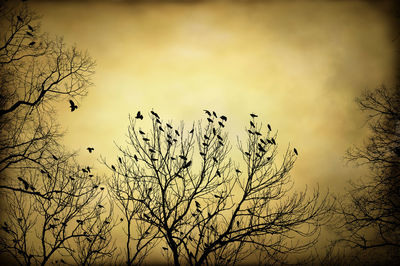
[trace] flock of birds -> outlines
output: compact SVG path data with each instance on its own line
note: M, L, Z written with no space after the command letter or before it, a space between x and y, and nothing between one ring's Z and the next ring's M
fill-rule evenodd
M32 38L29 44L27 44L31 47L35 45L37 43L33 40L34 36L34 28L30 25L28 23L27 28L28 26L28 31L25 32L25 34L29 36L31 38ZM17 15L17 19L18 23L24 23L24 21L21 16Z

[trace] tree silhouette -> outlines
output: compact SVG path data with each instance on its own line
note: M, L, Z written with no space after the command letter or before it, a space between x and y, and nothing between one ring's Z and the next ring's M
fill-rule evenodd
M269 130L265 133L255 114L251 114L250 126L246 143L238 142L238 149L242 158L242 163L237 165L228 156L231 150L227 134L224 130L227 117L206 110L206 120L186 130L183 124L176 128L169 123L164 123L156 112L151 112L151 130L147 132L141 126L145 121L142 117L130 118L127 147L118 146L120 156L114 165L108 165L113 175L111 188L124 213L129 209L130 218L148 226L140 226L131 230L143 231L147 227L147 239L161 242L162 251L167 257L172 258L175 265L186 264L192 265L213 264L235 264L258 251L272 261L282 259L284 254L297 252L305 249L315 242L319 225L329 212L330 205L327 197L321 197L317 188L311 196L307 196L306 191L290 193L291 183L289 173L296 159L296 154L288 148L280 160L278 156L277 134ZM287 240L294 236L309 236L300 244L294 244Z
M357 101L362 111L368 112L368 123L371 135L363 147L352 147L347 153L347 159L360 165L367 165L370 170L370 175L357 182L352 182L349 191L337 210L339 214L339 220L343 222L339 228L345 234L344 240L353 246L365 249L392 248L398 253L400 246L400 185L399 181L400 173L400 92L398 85L392 88L383 86L372 91L366 91Z
M80 51L75 47L70 48L66 46L61 38L51 38L46 34L40 32L37 15L29 9L26 3L17 3L13 1L1 1L0 8L0 23L2 30L0 34L0 183L0 188L17 191L22 191L33 194L32 191L22 188L11 187L10 182L17 178L14 170L24 168L40 168L44 165L58 145L58 141L61 136L56 122L53 116L55 103L61 100L65 100L67 109L69 99L85 95L90 82L89 78L93 73L94 62L87 54Z
M69 254L78 265L90 265L102 258L111 254L114 250L111 238L111 230L115 225L113 218L113 210L105 200L105 192L104 187L100 186L100 178L78 166L71 155L58 154L53 163L47 163L45 168L36 171L29 169L21 169L20 173L35 190L41 191L41 194L30 195L21 191L12 191L5 194L3 213L1 220L2 227L0 241L1 250L13 256L16 262L21 265L39 264L44 265L55 260L60 260L60 255L66 261Z

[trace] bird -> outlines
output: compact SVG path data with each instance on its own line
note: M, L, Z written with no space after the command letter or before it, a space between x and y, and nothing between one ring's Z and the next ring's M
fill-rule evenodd
M149 148L149 150L151 153L155 153L157 151L153 150L155 149Z
M251 155L249 152L245 152L246 155L250 157Z
M206 135L204 135L204 139L209 140L209 137Z
M166 247L162 247L163 250L168 250L168 248Z
M219 170L216 170L216 176L217 174L220 178L221 176L221 174Z
M224 125L220 120L218 123L220 127L224 127Z
M261 152L265 153L267 151L259 144L258 148Z
M199 202L197 201L195 201L195 204L197 208L201 208L201 206Z
M100 187L100 190L104 190L104 187Z
M259 116L253 113L252 113L249 115L253 118L257 117Z
M240 174L242 172L238 169L234 170L236 171L236 173Z
M156 122L156 123L161 124L161 122L157 117Z
M86 168L89 174L91 171L91 169L88 165Z
M170 124L166 123L166 126L171 129L172 129L172 126Z
M123 220L123 218L120 218L121 223Z
M207 110L204 110L205 113L209 116L211 116L211 112Z
M160 126L159 125L159 130L163 132L164 132L164 129Z
M116 170L116 169L114 165L111 165L111 167L115 172Z
M200 152L201 157L202 156L206 156L206 154L202 152Z
M294 148L294 152L297 156L298 154L298 152L296 148Z
M87 147L88 152L91 153L95 150L94 149L93 147Z
M217 138L221 141L223 141L223 138L219 135L217 135Z
M167 142L170 147L173 143L169 140L167 138Z
M156 118L160 119L159 115L155 112L153 111L151 111L151 114L155 116Z
M259 132L257 131L256 131L253 133L259 136L263 135Z
M213 127L212 129L213 135L216 135L216 129Z
M213 123L213 120L212 119L208 117L208 119L207 117L208 122Z
M238 228L240 224L238 220L237 223Z
M267 125L267 126L270 132L272 130L270 124Z
M275 139L273 138L271 138L272 143L275 145L276 145Z
M215 118L217 118L217 115L215 111L212 112L212 113Z
M80 169L83 171L81 172L88 173L87 169L85 168Z
M247 131L251 134L255 134L250 130Z
M214 194L214 197L217 198L222 199L222 196L221 196Z
M179 159L180 158L184 160L187 160L187 157L183 155L179 155Z
M251 121L250 122L251 127L255 128L255 124Z
M181 167L184 169L185 169L191 166L192 162L193 161L190 161L186 163Z
M189 133L192 134L193 134L194 130L194 128L192 128Z
M179 136L180 136L179 132L177 131L179 130L175 130L176 135Z
M223 115L219 117L221 118L221 119L226 122L227 121L227 117Z
M262 139L260 139L260 142L264 144L265 146L266 144L266 142Z
M213 157L213 161L216 163L218 163L218 161L216 157Z
M29 46L32 46L37 42L33 41L29 43Z
M71 176L68 177L73 181L76 179Z
M19 16L17 16L18 21L23 22L22 18Z
M219 143L218 141L219 145L224 146L223 142L219 141Z
M136 154L133 156L136 161L138 161L138 158Z
M104 206L100 204L98 204L99 209L100 208L104 208Z
M204 142L202 143L204 147L205 145L207 148L208 144Z
M100 186L97 185L93 185L93 189L96 189Z
M26 34L32 37L33 37L33 34L32 33L27 31Z
M28 28L30 31L34 31L33 27L32 26L28 24Z
M147 142L151 140L147 138L143 138L143 140Z
M134 118L138 119L143 120L143 116L140 111L138 111L136 117Z
M143 135L146 133L144 132L143 131L139 129L139 133Z
M18 177L18 180L22 182L24 184L25 190L29 189L29 183L27 181L20 177Z
M74 102L73 100L69 100L71 112L75 111L78 107Z

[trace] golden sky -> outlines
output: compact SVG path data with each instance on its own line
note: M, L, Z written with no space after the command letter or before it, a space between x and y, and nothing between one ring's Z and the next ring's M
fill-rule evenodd
M83 159L101 168L95 156L103 155L110 161L115 153L114 140L122 144L125 140L129 113L134 114L139 110L146 114L154 109L166 120L173 120L176 125L182 120L190 124L204 117L202 109L210 109L229 117L227 125L232 144L236 147L236 135L244 136L244 127L248 125L249 113L256 112L264 123L270 123L279 134L278 139L283 149L290 143L299 150L299 156L292 174L294 181L302 187L318 183L323 187L342 188L348 179L360 176L360 171L345 164L343 157L347 148L354 144L361 144L365 134L364 117L353 100L364 90L393 83L395 66L395 35L384 7L372 1L300 1L63 1L31 1L32 7L42 14L42 31L64 36L66 44L77 44L78 48L88 51L98 64L88 96L78 101L79 109L71 114L67 102L60 104L60 122L67 131L64 144L73 149L80 149ZM90 155L84 150L88 146L95 146L95 155Z

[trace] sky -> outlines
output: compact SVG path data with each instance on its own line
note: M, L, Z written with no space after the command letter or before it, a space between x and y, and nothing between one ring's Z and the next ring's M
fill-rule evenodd
M100 155L111 161L115 160L115 141L120 144L125 143L129 114L134 115L140 109L146 116L152 110L157 111L165 121L171 120L176 125L183 121L190 127L193 122L205 117L202 109L213 110L228 117L227 127L232 145L236 147L236 136L244 138L251 112L258 114L260 122L269 123L277 131L280 148L285 149L289 144L300 152L291 175L298 189L319 184L321 188L339 192L345 188L348 180L354 180L367 174L360 169L346 163L343 157L350 146L362 144L368 133L365 124L365 116L358 108L354 100L366 89L393 84L396 70L396 34L391 21L390 2L362 1L182 1L32 1L31 5L42 17L42 30L51 34L63 36L66 43L88 51L96 61L96 71L87 97L77 100L79 109L71 114L67 102L62 102L58 107L60 125L66 130L64 141L67 147L80 151L80 157L101 170ZM87 146L95 147L95 154L89 155L85 150Z

